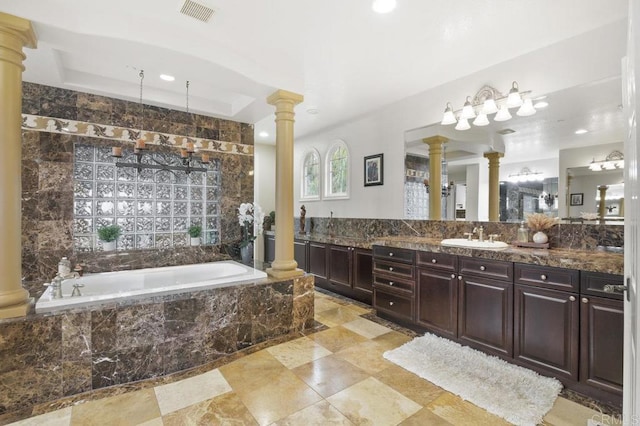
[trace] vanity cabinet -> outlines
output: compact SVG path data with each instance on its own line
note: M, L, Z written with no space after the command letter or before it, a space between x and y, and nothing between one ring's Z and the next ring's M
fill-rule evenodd
M458 257L454 255L426 252L417 252L416 309L416 324L439 335L456 340L458 336Z
M513 263L504 261L482 259L466 257L459 257L459 269L458 338L461 343L503 357L512 357L513 353Z
M524 264L515 264L514 349L514 358L524 365L557 377L577 381L579 361L579 271L566 269Z
M622 392L623 368L623 334L624 328L623 295L618 293L607 293L603 291L605 285L623 285L623 276L591 272L583 272L581 277L580 322L580 382L587 385L621 396Z
M307 243L307 269L306 271L314 275L315 285L324 288L328 288L327 244L309 241Z
M373 305L377 312L393 318L403 323L413 324L415 313L415 295L414 291L415 281L415 252L411 250L381 246L374 246L373 251Z
M372 285L373 279L372 254L371 250L363 249L354 247L337 245L327 245L327 279L328 289L335 292L355 299L368 304L372 304Z
M308 258L307 249L308 241L295 239L294 242L294 259L298 264L298 268L307 271L308 269L307 262L308 264ZM264 262L272 263L275 259L275 236L271 235L264 235Z

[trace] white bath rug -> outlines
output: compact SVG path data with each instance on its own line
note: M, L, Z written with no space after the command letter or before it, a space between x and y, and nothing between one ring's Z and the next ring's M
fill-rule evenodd
M384 358L446 390L516 425L534 425L542 423L543 416L551 409L557 396L562 388L562 384L556 379L545 377L525 368L510 364L494 356L490 356L478 351L443 338L428 333L392 350L383 353Z

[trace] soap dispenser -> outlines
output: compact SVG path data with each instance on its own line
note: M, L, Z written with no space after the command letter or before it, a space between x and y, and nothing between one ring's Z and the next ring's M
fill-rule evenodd
M528 242L529 238L529 234L528 230L525 226L525 222L523 220L520 227L517 232L517 242L522 242L524 243Z

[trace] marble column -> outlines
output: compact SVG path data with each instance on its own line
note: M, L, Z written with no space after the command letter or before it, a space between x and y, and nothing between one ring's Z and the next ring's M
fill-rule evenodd
M489 161L489 221L499 221L499 194L500 190L499 179L499 161L504 155L504 153L498 152L488 152L483 154Z
M604 223L605 219L606 211L606 191L610 188L606 185L600 185L598 187L600 198L598 209L599 216L601 223Z
M283 90L278 90L267 98L267 102L276 107L276 210L275 258L267 272L271 276L278 278L286 278L305 274L302 270L297 268L297 263L294 259L294 229L293 206L293 147L294 109L295 105L303 101L304 96Z
M423 139L423 142L429 145L429 220L441 220L442 212L442 198L441 194L442 188L442 168L441 164L442 160L443 144L447 142L447 138L440 136L435 136Z
M21 172L22 159L21 138L22 73L24 69L23 62L26 57L23 51L24 47L35 48L38 44L30 21L0 12L0 101L3 105L0 109L0 148L3 152L0 156L0 237L0 300L0 318L7 318L25 316L29 307L29 293L22 288L21 275Z

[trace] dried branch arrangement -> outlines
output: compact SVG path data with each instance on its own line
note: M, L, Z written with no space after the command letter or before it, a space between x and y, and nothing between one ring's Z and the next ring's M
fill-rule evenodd
M542 231L549 229L558 223L559 219L558 217L553 217L540 213L535 213L527 216L527 224L530 229L535 232Z

